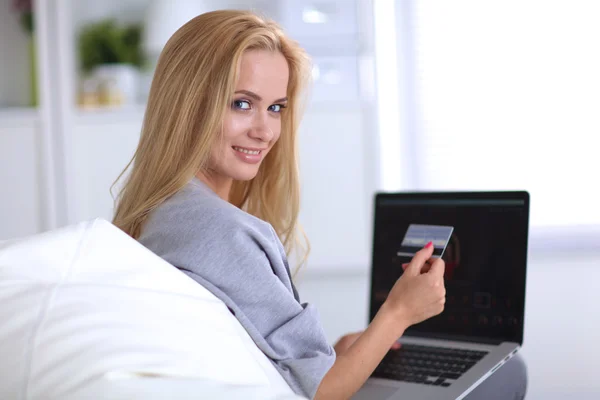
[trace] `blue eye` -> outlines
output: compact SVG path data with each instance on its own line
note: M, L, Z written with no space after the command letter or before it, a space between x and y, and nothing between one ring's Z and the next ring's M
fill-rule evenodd
M282 109L286 107L285 105L279 104L274 104L269 107L269 110L278 113L280 113Z
M244 110L248 110L251 108L249 102L245 100L234 100L232 105L233 107L234 108Z

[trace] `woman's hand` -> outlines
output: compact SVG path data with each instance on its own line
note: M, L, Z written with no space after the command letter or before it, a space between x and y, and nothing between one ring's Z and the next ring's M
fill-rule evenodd
M407 327L423 321L442 312L444 308L446 291L444 284L444 274L445 264L441 258L432 259L433 246L430 242L426 247L416 253L410 263L406 266L403 274L395 283L382 307L382 311L392 316L392 319L396 321L399 332L403 332Z
M344 335L343 337L339 339L337 343L333 346L336 352L336 356L345 353L348 348L358 339L363 332L361 330L360 332L356 332ZM390 348L396 350L400 348L400 342L394 342Z
M347 335L340 339L334 347L339 355L321 382L314 399L344 399L351 398L367 380L388 351L397 341L407 327L440 313L443 309L445 301L444 274L444 262L440 259L431 260L431 266L426 265L433 253L433 247L430 245L417 253L406 268L404 273L395 283L386 300L365 331Z

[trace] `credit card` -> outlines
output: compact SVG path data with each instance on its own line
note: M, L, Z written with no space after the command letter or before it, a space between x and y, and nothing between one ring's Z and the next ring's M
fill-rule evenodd
M442 257L445 250L448 244L454 228L450 226L430 225L416 224L412 224L408 227L400 248L397 253L398 256L402 256L413 257L417 251L421 250L429 241L433 242L434 250L432 257L437 258Z

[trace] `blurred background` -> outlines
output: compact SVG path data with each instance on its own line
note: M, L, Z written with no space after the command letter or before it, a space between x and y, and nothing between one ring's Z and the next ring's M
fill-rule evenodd
M314 62L312 98L301 127L302 223L312 243L312 254L297 280L303 300L317 303L327 336L332 342L345 333L363 329L367 323L368 282L371 254L373 193L379 191L462 190L528 190L531 195L531 210L524 356L530 370L529 398L559 399L576 390L580 398L598 398L600 383L594 379L600 352L594 341L600 322L598 286L600 281L599 147L600 143L600 2L589 0L314 0L33 0L0 0L0 240L37 233L96 217L112 218L113 202L109 188L130 159L136 147L156 59L170 35L194 15L220 8L249 8L276 20L307 49Z

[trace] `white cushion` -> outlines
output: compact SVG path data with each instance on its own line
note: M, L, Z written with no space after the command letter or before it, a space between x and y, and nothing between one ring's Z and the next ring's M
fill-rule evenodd
M252 392L259 398L297 398L271 363L255 345L224 304L196 282L160 258L105 220L98 219L26 238L0 243L0 385L0 399L62 399L89 398L92 392L98 398L184 398L185 392L198 398L201 393L221 393L220 398L253 398ZM158 397L162 392L170 395Z

